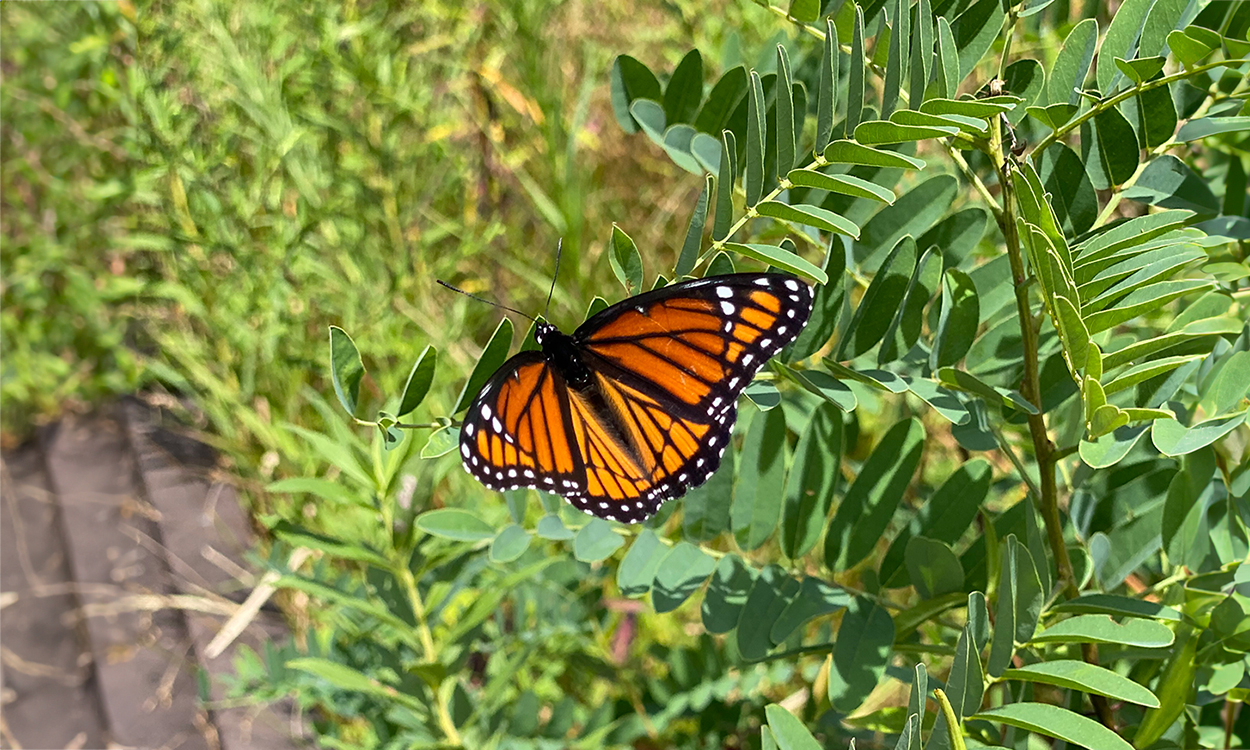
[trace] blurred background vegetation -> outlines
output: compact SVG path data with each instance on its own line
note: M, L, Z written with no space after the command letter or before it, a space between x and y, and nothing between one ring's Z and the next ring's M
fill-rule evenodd
M612 221L627 229L657 267L670 267L701 180L674 167L660 151L630 143L613 120L606 84L613 56L626 51L658 69L670 69L691 46L724 50L726 65L738 64L739 48L769 50L761 35L779 33L768 11L748 3L641 2L619 6L585 2L349 3L328 12L285 1L244 6L205 0L189 3L3 5L3 177L3 437L10 447L65 410L84 410L108 396L148 389L162 393L231 458L241 476L265 478L311 469L284 423L319 425L313 404L329 389L324 362L327 325L340 324L359 338L369 370L383 380L365 394L398 391L416 352L432 341L444 352L439 381L463 377L474 363L498 313L434 286L438 277L531 311L542 305L558 238L566 251L551 316L570 329L612 278L603 252ZM454 392L431 393L431 413L446 413Z

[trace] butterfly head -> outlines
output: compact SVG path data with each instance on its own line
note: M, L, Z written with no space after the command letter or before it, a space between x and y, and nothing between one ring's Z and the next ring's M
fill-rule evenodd
M545 322L540 322L536 323L535 332L535 340L541 347L546 340L560 333L556 327Z

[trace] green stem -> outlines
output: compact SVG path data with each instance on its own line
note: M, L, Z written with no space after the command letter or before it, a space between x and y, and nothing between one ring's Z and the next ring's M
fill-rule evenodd
M1055 130L1039 142L1029 155L1040 154L1050 145L1074 130L1087 121L1126 100L1149 90L1191 77L1205 71L1218 67L1233 66L1250 62L1250 57L1240 59L1219 61L1196 67L1189 70L1149 81L1130 88L1108 99L1098 102L1089 110Z
M408 565L400 565L392 572L403 584L411 605L414 617L416 621L418 638L425 653L426 663L436 663L438 659L438 652L429 627L423 601L418 589L414 575ZM433 702L439 725L447 739L456 746L462 746L463 742L445 704L439 696L438 684L434 686Z

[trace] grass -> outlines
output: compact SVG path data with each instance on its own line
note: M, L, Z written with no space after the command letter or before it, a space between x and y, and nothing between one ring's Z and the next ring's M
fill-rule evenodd
M442 354L434 390L416 419L445 414L497 319L497 312L435 287L438 277L522 309L538 310L546 293L557 238L566 251L550 315L566 328L576 326L593 295L617 296L603 252L611 222L620 223L643 248L650 275L670 268L701 181L678 171L647 141L620 132L608 102L607 75L613 55L626 51L666 70L693 44L734 54L736 34L773 28L766 11L729 2L694 25L695 5L656 2L615 9L592 3L351 3L324 14L287 1L248 7L198 0L137 10L129 4L4 4L3 252L3 436L8 445L21 440L35 424L139 388L158 394L226 452L245 479L315 473L322 467L286 424L325 428L316 406L330 390L325 362L327 326L340 324L356 337L375 382L366 381L366 409L398 391L419 349L432 342Z

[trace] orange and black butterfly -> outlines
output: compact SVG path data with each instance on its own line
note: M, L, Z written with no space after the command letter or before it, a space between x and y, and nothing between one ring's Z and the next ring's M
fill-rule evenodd
M763 363L796 338L808 319L813 302L811 287L796 278L778 273L738 273L683 282L626 299L590 317L570 336L539 321L535 334L542 351L525 351L511 358L489 379L473 402L461 428L460 451L466 471L496 491L532 487L561 495L581 510L606 519L636 524L654 514L663 502L703 483L718 468L736 418L736 400Z

